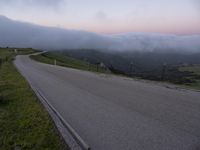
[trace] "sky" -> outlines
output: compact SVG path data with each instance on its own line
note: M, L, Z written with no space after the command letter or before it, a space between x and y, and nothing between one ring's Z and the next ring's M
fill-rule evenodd
M110 34L114 34L134 32L153 33L160 33L182 35L187 35L200 34L200 0L0 0L0 15L8 17L12 19L28 22L46 26L52 26L64 28L68 29L72 29L88 31L97 33Z

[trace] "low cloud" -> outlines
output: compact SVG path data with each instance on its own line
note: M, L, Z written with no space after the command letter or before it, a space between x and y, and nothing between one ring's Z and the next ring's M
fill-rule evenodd
M103 12L103 11L99 11L95 14L95 18L98 20L102 21L103 19L103 21L108 19L106 13Z
M122 34L114 35L105 35L97 34L89 32L74 30L68 30L64 29L39 26L31 24L14 21L0 15L0 47L6 46L15 47L30 47L47 50L52 50L75 49L94 49L112 51L147 51L182 52L200 52L200 35L186 36L167 35L159 34L133 33Z
M50 8L48 7L54 8L58 7L66 0L1 0L0 2L0 6L3 7L10 7L11 4L12 8L18 7L29 6L29 7L36 6L36 8L40 8L41 7L46 8L44 7Z

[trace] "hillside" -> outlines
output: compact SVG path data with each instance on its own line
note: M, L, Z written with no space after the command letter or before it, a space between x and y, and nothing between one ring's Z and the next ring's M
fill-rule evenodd
M196 54L188 53L169 53L147 52L106 52L94 50L89 50L84 49L80 50L69 50L57 51L53 52L69 57L71 57L82 60L86 60L93 64L100 63L104 63L113 73L126 75L127 76L133 76L145 79L156 80L163 80L175 83L184 84L188 84L196 81L196 78L199 78L199 75L194 75L188 70L183 72L179 71L179 67L187 65L189 66L195 64L200 64L200 53L194 53ZM188 78L188 76L191 77L193 78Z

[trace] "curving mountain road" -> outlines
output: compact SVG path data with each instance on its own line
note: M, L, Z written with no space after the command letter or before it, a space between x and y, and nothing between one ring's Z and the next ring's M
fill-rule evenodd
M34 83L34 87L41 92L63 117L91 147L94 150L200 150L200 92L196 92L188 90L184 90L169 88L167 88L161 85L139 81L135 81L127 78L108 75L99 74L51 65L43 64L32 60L27 56L17 56L14 63L28 81Z

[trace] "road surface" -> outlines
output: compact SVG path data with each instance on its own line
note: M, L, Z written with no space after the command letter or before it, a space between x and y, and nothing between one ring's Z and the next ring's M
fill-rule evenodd
M15 64L29 82L30 80L34 85L49 101L63 117L90 146L95 150L200 150L200 92L195 92L195 91L167 88L162 85L140 81L135 81L127 78L108 75L99 74L51 65L43 64L32 60L27 56L16 56Z

